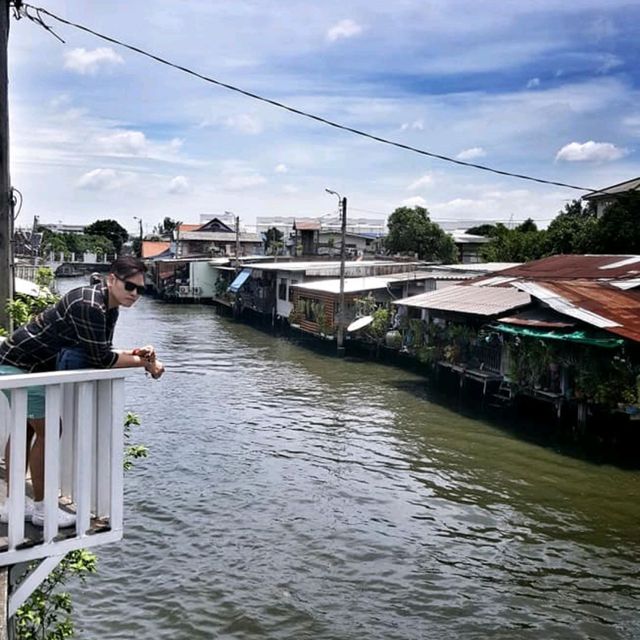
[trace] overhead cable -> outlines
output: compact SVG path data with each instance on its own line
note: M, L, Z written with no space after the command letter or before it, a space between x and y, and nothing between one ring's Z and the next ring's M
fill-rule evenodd
M238 87L215 79L151 53L133 45L128 44L117 39L100 33L88 27L73 22L59 16L43 8L34 6L27 3L22 3L22 14L60 39L43 21L42 13L61 23L85 32L103 40L119 46L149 58L159 63L173 68L215 85L321 123L380 143L392 146L446 162L505 176L555 186L594 193L598 190L496 169L491 167L461 160L432 152L378 136L350 127L254 93ZM35 11L35 16L29 10Z

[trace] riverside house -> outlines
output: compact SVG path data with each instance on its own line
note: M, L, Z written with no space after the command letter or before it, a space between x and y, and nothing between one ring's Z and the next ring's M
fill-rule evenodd
M509 268L494 276L485 276L443 291L428 293L394 302L400 311L403 348L434 368L447 371L459 377L461 386L466 379L483 382L483 394L499 385L498 394L510 400L516 395L524 395L552 404L559 418L564 411L574 412L578 423L585 423L588 406L598 406L609 411L627 411L630 415L638 413L638 393L640 326L640 256L569 256L559 255Z

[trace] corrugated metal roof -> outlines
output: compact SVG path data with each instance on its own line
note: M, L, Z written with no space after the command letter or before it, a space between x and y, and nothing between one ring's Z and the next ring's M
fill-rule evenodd
M583 200L592 200L605 199L610 195L614 195L640 189L640 177L638 177L603 189L596 192L590 193L582 197Z
M578 279L602 280L611 279L631 278L640 276L640 256L634 255L565 255L561 254L522 264L522 265L504 270L500 275L539 280Z
M394 304L401 306L463 313L484 316L493 316L530 304L530 296L513 288L485 287L475 287L464 285L453 285L447 288L426 293L395 301Z
M344 283L344 292L348 293L363 292L387 288L387 282L384 278L376 277L362 277L360 278L345 278ZM339 294L340 286L340 279L332 279L309 283L293 285L293 288L304 291L329 293L334 294Z
M476 286L480 287L485 286L503 286L514 281L516 278L512 276L511 277L501 276L490 276L492 277L481 278L469 284L472 286Z
M579 306L574 305L562 292L561 294L554 285L559 283L524 282L520 281L513 284L514 287L529 294L533 297L543 302L553 309L564 315L570 316L587 323L600 328L609 328L617 326L617 323L609 318L587 310Z
M609 284L582 280L578 280L570 282L549 281L537 283L544 290L537 292L552 296L552 300L557 301L558 306L548 305L560 312L629 339L640 342L640 292L634 291L623 291ZM530 292L535 298L539 297L527 287ZM519 285L530 285L533 283L519 283Z
M438 270L470 272L477 273L492 273L519 266L523 263L511 262L489 262L485 263L469 263L442 265L433 265L431 268Z
M264 270L290 272L305 272L305 275L319 277L335 277L339 275L340 265L340 261L302 261L280 262L266 264L256 267ZM424 263L416 262L407 263L388 260L358 260L354 261L346 261L345 266L348 276L371 275L365 272L386 268L395 270L398 272L414 270Z
M640 278L633 278L625 280L617 281L612 281L609 283L613 286L623 290L627 290L635 288L640 286Z

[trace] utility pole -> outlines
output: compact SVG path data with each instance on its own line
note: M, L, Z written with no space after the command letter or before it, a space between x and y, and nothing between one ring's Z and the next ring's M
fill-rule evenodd
M347 198L343 197L341 203L342 214L341 223L341 243L340 266L340 278L339 299L340 311L337 338L337 355L344 358L345 353L345 349L343 345L344 341L345 321L344 315L345 307L345 296L344 291L345 271L346 249L346 235L347 213Z
M9 26L9 10L10 0L0 0L0 139L0 326L10 331L10 318L6 310L7 302L13 297L14 281L12 246L13 220L13 208L11 202L11 189L9 159L9 129L8 106L8 70L7 57Z
M344 339L345 324L344 319L345 300L344 287L345 273L346 251L346 237L347 215L347 197L342 197L336 192L329 189L324 189L328 193L337 196L339 205L339 213L341 213L341 239L340 262L339 303L338 301L339 308L337 316L338 320L337 329L337 354L340 358L345 356Z
M235 227L236 239L235 250L236 258L235 265L236 269L239 269L240 265L239 257L240 253L240 220L239 216L236 216L235 221Z

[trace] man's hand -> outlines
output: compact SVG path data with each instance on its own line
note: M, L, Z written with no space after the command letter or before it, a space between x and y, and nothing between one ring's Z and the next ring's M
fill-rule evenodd
M154 360L150 362L145 368L148 373L155 379L159 379L163 374L165 372L165 368L161 361L154 358Z
M140 357L150 362L155 361L156 357L156 353L154 348L152 345L148 345L140 348L133 349L132 354Z

